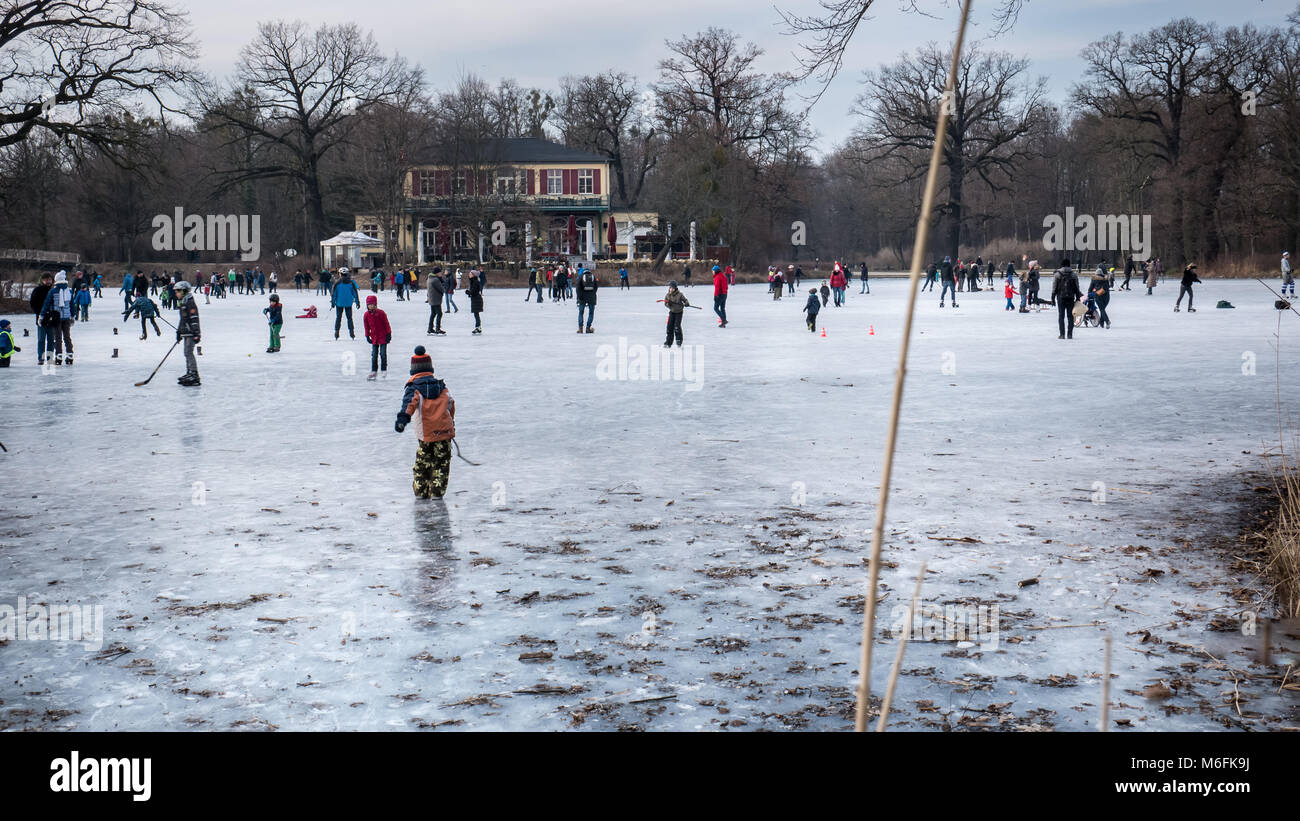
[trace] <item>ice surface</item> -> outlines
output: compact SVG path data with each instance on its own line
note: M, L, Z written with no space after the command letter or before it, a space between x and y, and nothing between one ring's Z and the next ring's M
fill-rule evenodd
M0 376L5 501L0 512L0 602L103 604L107 633L100 651L69 642L9 641L0 647L0 727L74 729L616 729L841 729L851 726L864 583L906 283L876 279L872 293L823 310L816 335L801 324L806 291L774 303L761 285L733 289L727 329L715 328L708 287L687 288L686 342L700 367L698 382L603 379L620 343L662 351L662 288L602 289L593 334L576 335L575 304L523 303L522 290L489 289L482 336L475 336L463 294L442 338L424 336L427 306L380 295L395 330L388 379L367 383L368 345L333 338L326 297L283 291L286 318L315 303L322 319L287 319L282 354L265 355L264 296L202 302L202 388L181 388L179 350L148 387L133 387L161 358L171 338L138 341L134 319L112 337L117 299L96 300L89 323L75 326L76 365L45 376L36 365L30 317L12 317L23 350ZM1001 291L963 295L957 310L921 294L888 525L873 693L881 694L896 645L882 633L926 560L925 602L999 604L998 649L916 640L908 647L891 725L901 729L968 727L1094 729L1100 698L1103 628L1114 636L1112 716L1153 731L1296 725L1295 694L1273 695L1291 652L1268 668L1252 663L1253 640L1207 627L1256 606L1229 594L1252 581L1213 540L1236 535L1246 473L1278 437L1273 296L1255 282L1210 281L1198 288L1197 314L1171 312L1177 283L1115 295L1112 330L1080 329L1071 343L1056 340L1055 314L1004 313ZM426 344L458 405L458 443L479 468L454 459L446 507L413 500L409 482L416 437L392 429L413 345ZM1297 399L1296 317L1282 314L1281 402L1287 415ZM1242 718L1233 702L1233 677L1200 648L1239 672ZM1163 680L1175 697L1148 701L1139 691ZM1242 373L1250 352L1258 373Z

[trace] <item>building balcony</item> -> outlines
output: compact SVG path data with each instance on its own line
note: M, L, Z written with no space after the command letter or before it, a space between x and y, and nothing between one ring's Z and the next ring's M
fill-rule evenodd
M411 213L434 211L452 212L468 212L497 209L534 210L545 212L565 212L582 209L609 210L610 204L608 195L565 196L561 195L542 195L538 196L495 194L480 197L463 195L451 196L421 196L407 198L404 211Z

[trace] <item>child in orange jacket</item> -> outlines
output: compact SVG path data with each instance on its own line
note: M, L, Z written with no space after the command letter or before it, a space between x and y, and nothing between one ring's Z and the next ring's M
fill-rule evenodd
M413 490L417 498L443 498L448 487L452 444L455 434L454 422L455 404L441 379L434 378L432 361L423 346L416 346L411 361L411 377L405 387L401 410L397 414L395 429L400 434L413 418L418 418L420 438L414 468Z

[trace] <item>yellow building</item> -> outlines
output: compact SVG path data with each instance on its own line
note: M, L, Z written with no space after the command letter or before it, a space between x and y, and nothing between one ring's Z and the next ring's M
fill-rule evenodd
M408 263L422 264L437 259L539 259L546 255L611 256L625 252L626 211L615 215L616 243L609 242L611 164L608 158L537 138L493 139L470 146L444 162L416 165L406 175L402 207L388 233ZM382 236L384 219L358 214L355 229L374 236ZM638 226L657 216L637 213Z

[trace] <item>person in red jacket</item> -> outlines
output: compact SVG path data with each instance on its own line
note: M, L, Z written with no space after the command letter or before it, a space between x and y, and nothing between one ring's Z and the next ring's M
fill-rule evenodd
M418 433L420 438L414 469L413 491L418 499L443 498L448 487L454 427L455 405L443 381L434 376L431 358L423 346L417 346L411 359L411 377L406 384L400 409L395 424L396 432L401 433L413 418L418 419Z
M844 302L845 289L847 288L847 279L839 262L836 262L829 283L834 295L835 306L840 307Z
M726 327L727 323L726 311L725 307L729 285L728 278L719 265L712 268L714 289L714 310L719 319L719 327Z
M367 309L363 316L363 323L366 340L372 345L371 358L371 371L367 378L370 382L375 380L380 369L387 375L387 346L391 341L392 336L390 323L385 312L377 307L377 297L372 294L366 300Z

